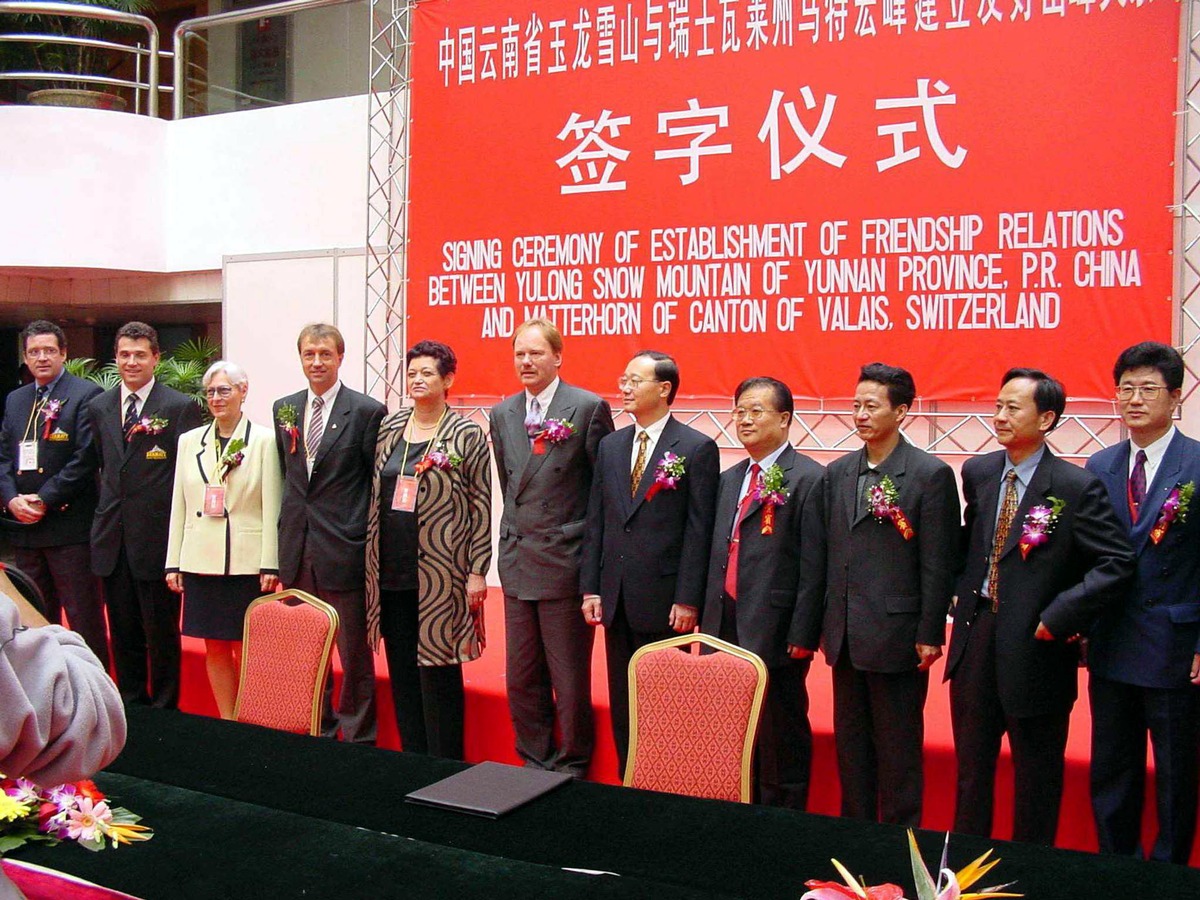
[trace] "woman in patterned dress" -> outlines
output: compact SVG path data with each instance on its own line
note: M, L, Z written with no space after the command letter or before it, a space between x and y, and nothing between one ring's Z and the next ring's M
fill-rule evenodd
M407 352L406 386L413 403L382 420L377 443L368 525L366 557L368 626L373 648L383 637L402 749L462 760L464 693L461 663L477 658L485 646L482 612L491 553L491 485L489 452L482 428L448 408L447 398L458 364L451 348L437 341L420 341Z

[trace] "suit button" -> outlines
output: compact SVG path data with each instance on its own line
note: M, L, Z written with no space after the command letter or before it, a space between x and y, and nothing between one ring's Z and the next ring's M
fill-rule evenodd
M202 513L201 511L197 511L196 513L196 517L202 517Z
M624 529L625 533L631 533L631 527L627 526Z

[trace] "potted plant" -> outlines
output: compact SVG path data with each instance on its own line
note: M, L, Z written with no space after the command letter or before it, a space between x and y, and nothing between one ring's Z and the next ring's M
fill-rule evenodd
M35 71L50 74L63 74L62 80L49 81L50 87L33 90L27 95L28 102L35 105L80 106L94 108L123 110L127 106L125 99L109 91L92 89L88 82L78 79L90 76L110 76L128 62L129 54L108 47L82 46L47 41L43 43L11 44L8 56L20 60L22 49L27 48ZM0 30L9 33L41 34L56 38L83 38L119 43L132 43L141 32L136 26L70 15L22 14L0 14ZM152 0L76 0L72 5L85 5L145 16L154 9Z
M203 416L206 420L209 415L203 392L202 379L204 372L220 353L220 346L204 337L182 342L170 354L164 353L155 369L155 379L189 396L200 406ZM99 364L95 359L86 357L73 357L66 361L65 367L71 374L92 381L107 390L120 384L121 379L115 363Z

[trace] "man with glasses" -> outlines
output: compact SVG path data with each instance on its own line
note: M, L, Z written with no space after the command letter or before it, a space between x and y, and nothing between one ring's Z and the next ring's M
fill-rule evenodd
M523 389L494 407L490 418L492 445L504 501L500 527L498 569L504 592L507 694L518 754L528 767L567 772L579 778L586 776L594 745L594 721L591 703L591 661L595 631L580 617L579 569L586 513L599 441L614 430L609 404L595 394L564 382L559 376L563 346L561 332L547 319L530 319L517 328L513 341L514 367Z
M1197 816L1200 673L1200 513L1187 511L1197 500L1190 495L1200 481L1200 443L1182 434L1172 421L1181 399L1184 364L1179 352L1161 343L1143 342L1123 350L1113 368L1118 408L1130 438L1093 455L1085 467L1103 483L1136 555L1136 575L1120 602L1107 609L1090 633L1088 649L1089 693L1092 723L1091 796L1100 850L1128 856L1143 856L1141 828L1145 788L1147 731L1154 751L1158 833L1149 857L1186 865L1192 848Z
M621 777L626 769L629 733L628 664L634 652L644 645L695 629L704 595L719 468L719 453L713 439L677 421L669 412L681 382L676 361L664 352L646 350L632 358L618 382L623 408L635 422L605 437L599 445L588 509L581 577L583 615L590 626L604 624L611 715Z
M755 783L757 798L763 804L805 809L811 769L812 740L805 681L819 633L820 620L810 621L801 613L823 606L825 578L825 541L823 515L823 466L794 450L788 440L795 404L789 387L775 378L755 377L743 381L735 392L732 418L736 433L750 457L722 473L720 478L707 587L701 629L757 654L769 668L769 681L757 738Z
M91 526L98 500L95 460L91 453L92 431L86 408L90 400L102 392L99 386L66 372L67 345L63 330L50 321L38 320L27 325L20 335L24 360L35 381L9 393L0 430L0 500L6 513L15 564L33 578L45 598L47 619L57 625L64 607L71 629L78 632L107 669L110 657L97 577L92 574L89 543Z
M178 704L180 685L180 598L165 585L164 572L179 435L201 425L200 407L195 400L156 380L154 374L160 355L157 331L149 325L135 320L117 330L114 353L121 382L92 401L88 408L93 451L101 469L99 502L91 532L92 568L104 581L116 676L124 701L174 709Z
M826 470L824 499L828 541L827 586L821 641L827 661L833 668L834 726L844 816L916 827L922 818L924 713L930 667L941 656L958 550L960 505L954 474L945 463L906 442L899 430L917 393L911 373L899 367L874 362L861 368L853 404L855 428L864 448L834 461ZM820 606L810 603L807 615L820 616Z

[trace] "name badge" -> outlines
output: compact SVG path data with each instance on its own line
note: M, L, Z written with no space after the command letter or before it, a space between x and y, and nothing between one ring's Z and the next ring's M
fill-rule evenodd
M397 478L391 509L395 511L414 512L416 503L418 484L417 478L410 476L402 476Z
M225 487L222 485L207 485L205 488L203 511L204 516L215 517L223 517L225 513Z
M19 447L19 471L35 471L38 467L38 444L36 440L31 441L21 441Z
M168 456L167 452L160 447L156 445L144 455L147 460L166 460Z
M60 428L57 428L49 435L48 440L58 442L70 440L70 435Z

